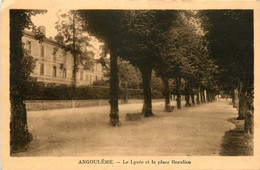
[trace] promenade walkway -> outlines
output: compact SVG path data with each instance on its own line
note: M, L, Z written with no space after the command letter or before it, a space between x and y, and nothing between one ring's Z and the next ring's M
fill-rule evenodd
M84 108L75 108L55 110L37 111L28 112L28 126L30 131L33 135L34 139L25 152L16 153L14 156L181 156L220 155L222 139L226 131L236 128L233 124L226 120L237 116L236 109L232 108L231 101L223 99L212 103L202 104L191 107L184 107L180 110L176 109L172 112L163 112L164 104L163 102L153 104L153 112L157 116L136 121L126 121L125 118L126 113L140 112L142 108L142 104L125 104L119 106L120 113L119 114L122 126L118 127L113 127L109 126L109 106L105 106Z

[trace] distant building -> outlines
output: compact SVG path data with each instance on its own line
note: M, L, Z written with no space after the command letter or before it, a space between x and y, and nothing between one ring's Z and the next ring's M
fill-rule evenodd
M57 42L51 39L45 38L41 43L34 38L34 33L24 30L24 35L22 38L25 48L36 60L36 66L31 76L37 79L37 81L46 83L64 84L68 85L72 84L73 61L73 57L70 53L66 53L58 44ZM76 80L76 86L85 85L92 85L94 81L103 79L103 74L102 65L98 63L94 63L93 67L89 70L84 69L83 65L79 65L79 69L77 73ZM40 26L40 31L45 34L45 28Z

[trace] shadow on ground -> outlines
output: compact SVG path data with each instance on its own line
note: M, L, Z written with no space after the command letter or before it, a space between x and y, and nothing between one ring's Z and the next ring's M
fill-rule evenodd
M243 132L243 128L244 120L236 120L236 118L230 118L232 119L227 120L236 125L236 128L232 130L227 131L224 136L222 140L222 144L221 146L222 148L220 154L222 156L253 156L253 135L250 135Z

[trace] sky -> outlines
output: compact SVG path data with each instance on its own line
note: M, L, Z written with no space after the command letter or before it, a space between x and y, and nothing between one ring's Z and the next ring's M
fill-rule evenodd
M55 23L58 19L57 14L58 14L58 10L53 9L49 9L47 13L42 14L38 14L38 15L32 17L31 19L33 23L37 26L45 26L46 28L46 36L48 37L52 36L53 38L57 33L57 32L55 28Z
M37 14L36 16L32 16L31 19L35 26L45 26L46 30L46 36L47 38L51 37L55 37L57 34L58 33L56 29L55 28L55 23L57 22L59 14L60 14L60 10L58 9L49 9L46 13L42 14ZM90 47L89 50L94 51L92 52L96 53L95 58L98 58L101 51L99 49L100 45L103 45L98 40L93 37L91 43L93 47ZM62 10L62 12L67 11L69 10Z

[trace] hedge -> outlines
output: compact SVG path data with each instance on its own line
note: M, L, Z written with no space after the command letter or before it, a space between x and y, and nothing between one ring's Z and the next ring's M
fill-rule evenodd
M72 90L71 86L63 85L57 85L51 84L45 85L42 83L33 83L30 88L31 89L27 89L26 100L71 100L72 98L75 100L99 99L109 99L109 87L101 86L83 86L77 87L74 94L72 96ZM142 99L143 97L143 90L139 89L128 89L128 99ZM152 98L157 99L161 98L163 97L161 92L157 90L152 90ZM120 99L124 99L125 95L125 89L119 88L119 97Z

